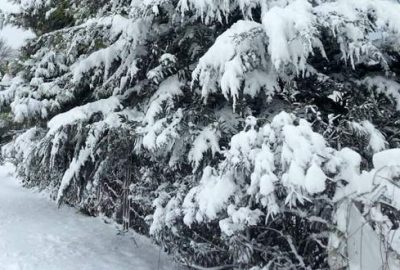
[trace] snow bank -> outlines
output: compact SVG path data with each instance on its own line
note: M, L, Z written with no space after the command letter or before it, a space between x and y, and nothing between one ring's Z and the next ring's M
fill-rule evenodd
M77 213L76 209L68 207L59 209L53 203L41 194L21 187L13 175L15 168L11 164L7 163L0 167L0 270L74 270L78 269L93 270L111 269L120 270L132 269L143 270L151 270L158 269L163 270L180 269L179 265L175 265L171 259L145 237L131 233L117 235L117 228L105 223L101 218L91 218Z

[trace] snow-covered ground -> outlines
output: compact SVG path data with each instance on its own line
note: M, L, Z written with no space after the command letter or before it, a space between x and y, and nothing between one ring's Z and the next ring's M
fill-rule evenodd
M118 236L115 228L104 223L101 219L87 217L77 213L75 209L65 207L58 209L55 203L36 192L22 188L13 176L13 165L0 166L0 270L112 270L167 270L180 268L172 263L170 259L155 246L146 237L135 236L137 247L134 242L132 236Z

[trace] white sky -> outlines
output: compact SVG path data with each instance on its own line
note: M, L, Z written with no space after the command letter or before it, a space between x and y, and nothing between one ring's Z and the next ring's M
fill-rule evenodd
M30 31L27 31L23 29L7 25L1 30L0 31L0 38L4 38L7 42L12 48L17 49L21 47L24 43L27 38L31 38L35 35ZM6 0L0 0L0 9L4 12L9 12L17 10L18 8L17 6L11 3Z
M16 10L16 6L15 5L11 3L6 0L0 0L0 9L7 12L11 11L15 11Z

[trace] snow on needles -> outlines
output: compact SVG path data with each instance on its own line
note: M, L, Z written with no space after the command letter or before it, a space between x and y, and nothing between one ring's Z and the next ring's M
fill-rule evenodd
M266 48L266 36L262 25L252 21L238 21L229 29L218 37L215 43L199 61L199 63L193 73L193 80L192 85L199 84L201 88L203 97L206 101L209 94L217 92L220 87L223 94L227 99L232 98L234 108L238 97L241 84L245 79L246 73L258 68L263 72L266 78L270 78L268 71L269 71L266 60L267 56ZM253 79L258 80L263 80L261 76L254 76Z
M55 133L60 127L73 124L75 122L89 119L93 114L100 112L104 115L107 115L121 108L121 104L119 99L117 96L113 96L107 99L103 99L78 107L72 109L64 113L59 114L51 119L47 124L49 129L49 134Z
M209 167L204 170L202 179L199 185L190 190L183 203L184 220L187 225L207 219L212 220L216 218L218 213L225 210L231 215L229 219L220 222L220 226L228 235L232 234L235 228L241 228L244 223L252 224L260 217L260 213L253 212L248 209L235 209L230 206L230 201L235 201L243 196L250 195L268 209L269 215L275 215L279 210L276 200L275 186L280 182L291 191L286 200L287 204L294 205L298 202L303 203L307 196L325 191L327 177L324 171L329 172L329 168L323 166L323 163L333 157L334 150L328 147L322 136L312 131L310 124L304 120L300 119L297 125L293 122L294 116L283 112L274 118L271 124L267 124L256 130L257 121L253 116L247 120L247 129L233 136L228 150L224 151L225 161L220 164L220 168L216 169ZM245 178L241 171L250 173L251 184L246 189ZM247 214L254 218L249 220L242 215ZM277 168L283 169L282 173L278 173Z
M77 82L81 81L84 74L95 68L104 68L104 82L109 76L109 71L113 62L123 57L122 55L128 45L133 48L139 43L144 41L147 33L148 33L148 27L146 19L140 19L133 21L120 16L113 16L115 17L110 17L94 22L100 25L105 24L111 25L110 32L111 37L115 37L121 34L121 36L115 43L108 47L94 52L71 66L71 70L73 75L73 80ZM125 61L130 59L123 59Z
M193 165L193 171L196 171L200 165L205 153L210 150L213 156L220 151L219 142L221 135L217 129L211 125L204 128L199 134L194 141L191 150L189 151L188 158L189 162Z
M271 57L271 60L276 69L278 70L287 64L293 64L295 67L297 72L305 70L308 56L313 53L313 46L318 45L323 51L321 41L317 38L316 19L312 11L312 6L307 0L297 0L284 8L278 7L274 7L265 14L263 18L263 24L269 39L268 51Z

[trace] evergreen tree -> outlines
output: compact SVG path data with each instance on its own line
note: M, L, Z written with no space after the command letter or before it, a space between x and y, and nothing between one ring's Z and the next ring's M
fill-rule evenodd
M0 108L22 132L2 148L2 156L14 161L26 186L50 190L58 204L70 204L91 215L103 214L141 233L150 235L181 262L195 268L218 266L229 269L338 269L348 264L346 249L339 241L349 237L343 212L349 204L355 203L387 243L398 229L400 201L394 194L400 174L399 133L400 86L397 75L399 64L400 4L393 0L310 1L302 0L239 0L235 1L179 0L124 1L20 0L21 12L8 16L7 21L32 29L38 35L24 47L9 76L13 77L0 92ZM390 246L390 258L400 255L399 247Z

